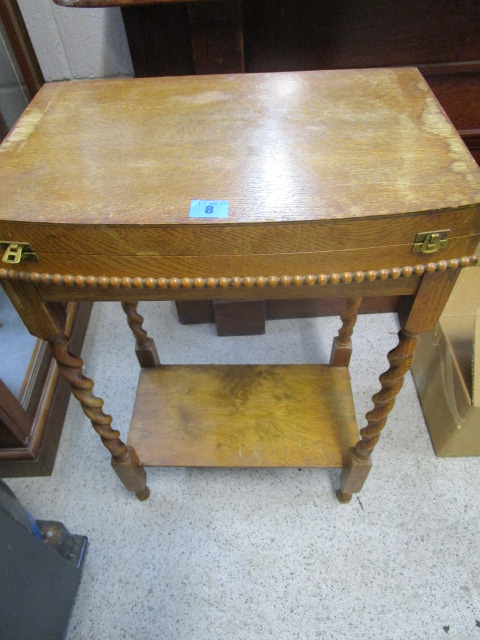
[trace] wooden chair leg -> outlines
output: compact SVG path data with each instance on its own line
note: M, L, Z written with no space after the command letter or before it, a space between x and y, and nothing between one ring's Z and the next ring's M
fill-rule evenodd
M349 298L345 299L345 306L343 311L340 316L342 322L342 326L339 331L338 336L334 338L329 365L337 367L349 367L352 350L352 345L351 338L356 321L358 312L362 299L360 296L355 298Z
M111 429L112 417L104 413L102 409L104 402L93 394L94 381L82 375L83 361L80 357L73 357L68 350L68 340L65 335L60 335L49 341L52 354L56 361L61 375L69 384L72 392L79 402L85 414L90 420L94 429L99 435L104 445L112 455L112 466L128 490L134 492L139 500L144 500L148 497L150 492L146 484L146 475L135 451L121 440L119 431Z
M342 474L340 491L336 494L340 502L347 502L351 499L351 495L360 491L371 467L370 455L379 439L381 432L394 405L396 397L403 385L404 377L409 370L411 366L418 341L418 336L403 329L398 332L399 342L396 348L389 352L388 357L390 368L380 376L381 390L373 396L374 408L366 414L367 426L360 430L361 439L357 443L351 452L351 465L344 468Z
M122 302L122 308L127 316L127 322L135 338L136 344L135 350L137 358L141 367L156 367L160 365L160 361L156 347L153 339L149 337L147 333L143 328L144 319L137 311L137 303L127 302Z

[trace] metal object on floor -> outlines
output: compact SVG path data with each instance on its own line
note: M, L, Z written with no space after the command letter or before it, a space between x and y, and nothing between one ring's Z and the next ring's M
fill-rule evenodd
M5 483L0 480L0 565L2 569L2 579L0 583L0 618L2 622L1 636L3 640L29 640L36 638L55 640L64 638L80 581L82 573L88 541L85 536L70 534L62 523L50 521L35 521L21 505Z

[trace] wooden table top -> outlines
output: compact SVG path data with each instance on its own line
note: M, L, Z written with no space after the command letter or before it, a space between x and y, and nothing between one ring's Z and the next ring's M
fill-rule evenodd
M406 69L359 70L107 80L54 83L43 86L0 149L0 220L84 224L205 224L214 220L189 219L190 200L229 200L229 214L221 223L321 220L378 216L463 207L480 202L480 171L418 71Z

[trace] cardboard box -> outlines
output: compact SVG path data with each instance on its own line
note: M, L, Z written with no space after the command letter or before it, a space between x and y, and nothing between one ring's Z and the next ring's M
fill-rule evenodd
M463 269L435 331L422 335L415 357L412 369L417 389L435 452L439 456L480 456L480 267Z

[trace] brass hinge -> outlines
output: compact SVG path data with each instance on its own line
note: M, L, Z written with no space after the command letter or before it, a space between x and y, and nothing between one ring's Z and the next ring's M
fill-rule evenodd
M23 261L38 261L38 257L33 251L28 243L18 242L0 241L0 246L5 250L2 258L2 262L8 264L17 264Z
M450 232L450 228L446 230L439 230L417 233L412 249L412 253L423 253L428 254L433 253L447 246L447 238Z

